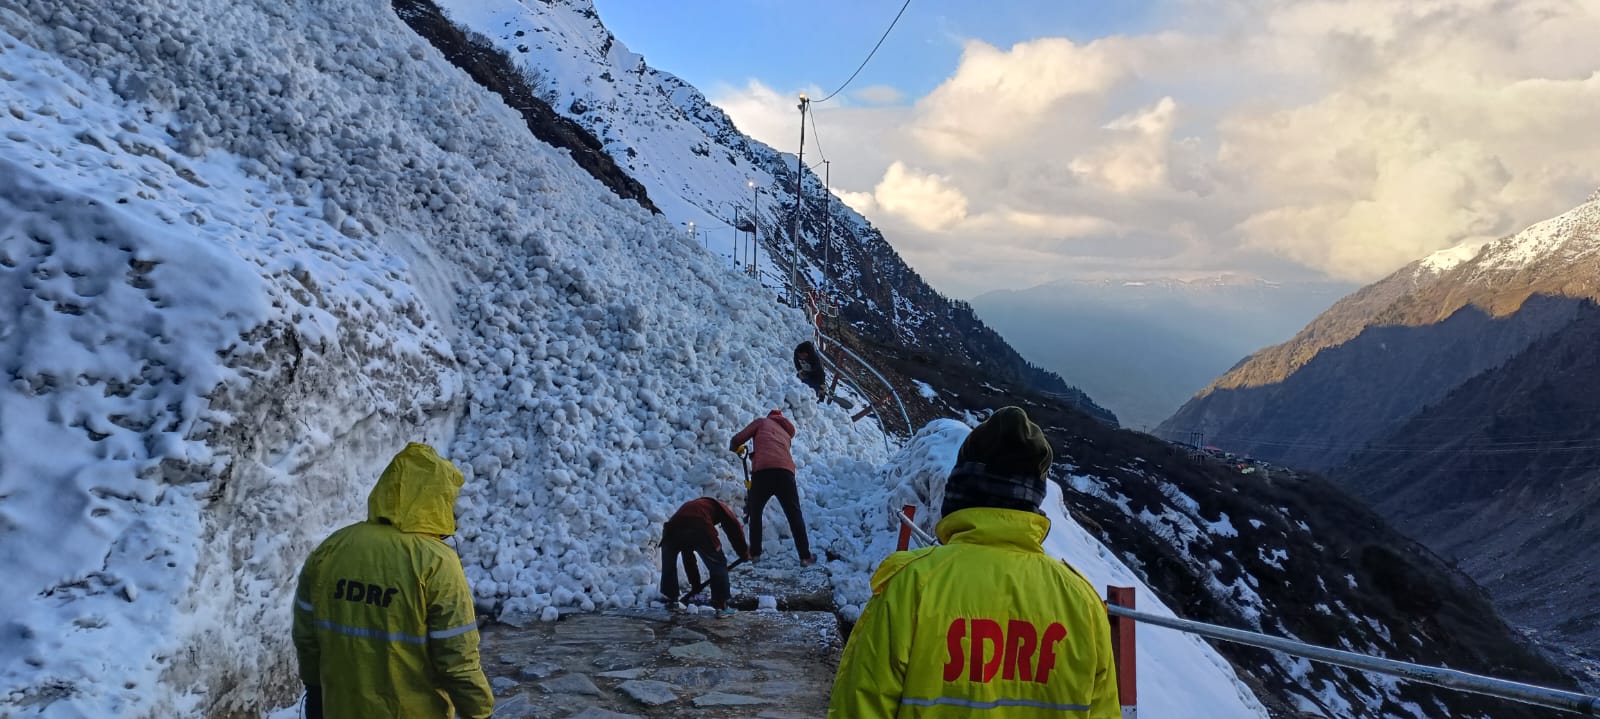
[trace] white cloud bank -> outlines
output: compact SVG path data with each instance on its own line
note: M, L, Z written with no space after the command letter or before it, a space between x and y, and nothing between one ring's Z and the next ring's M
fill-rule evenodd
M817 118L834 157L834 184L851 189L845 201L874 218L923 274L957 295L1093 270L1102 273L1299 266L1342 280L1371 280L1434 250L1504 234L1573 206L1600 183L1600 10L1600 0L1416 0L1172 0L1172 31L1083 42L1044 37L1004 49L970 40L948 80L909 107L831 107ZM794 113L787 98L756 83L716 97L741 128L779 148L793 149Z

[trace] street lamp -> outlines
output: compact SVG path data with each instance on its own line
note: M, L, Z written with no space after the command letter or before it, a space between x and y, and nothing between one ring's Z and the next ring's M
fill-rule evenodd
M687 230L691 243L697 239L696 224L693 220L686 222Z
M759 195L765 193L765 188L757 186L753 180L748 180L747 184L752 190L753 201L752 222L752 238L748 273L752 276L759 277L758 263L759 247Z
M734 201L729 200L729 204L732 220L729 224L732 231L732 258L733 266L736 270L740 267L739 258L739 238L741 230L740 213L740 206Z
M801 226L803 180L804 168L803 164L805 140L806 114L809 108L810 100L805 94L800 93L797 108L800 112L800 140L797 158L795 189L795 211L792 235L793 247L791 262L791 274L789 284L789 304L799 308L800 304L796 296L798 292L799 247Z

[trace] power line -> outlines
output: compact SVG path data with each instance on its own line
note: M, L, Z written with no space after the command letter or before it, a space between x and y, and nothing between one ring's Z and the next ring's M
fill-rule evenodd
M843 90L852 82L875 54L909 5L910 0L906 0L897 14L871 51L854 72L839 88L817 102L826 102Z
M810 120L814 143L817 149L817 153L824 164L828 162L826 155L820 143L820 134L817 130L815 119L815 112L810 112Z

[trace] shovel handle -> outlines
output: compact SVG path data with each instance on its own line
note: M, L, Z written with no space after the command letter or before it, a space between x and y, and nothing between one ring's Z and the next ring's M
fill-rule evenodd
M709 578L697 584L691 589L680 597L679 603L687 602L689 598L703 590L711 581ZM726 567L730 571L747 561L743 558L739 558Z

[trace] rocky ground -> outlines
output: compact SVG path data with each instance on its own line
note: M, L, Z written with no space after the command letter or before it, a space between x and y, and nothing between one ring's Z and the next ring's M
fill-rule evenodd
M691 715L701 719L798 719L824 716L843 641L832 605L826 570L819 566L800 570L793 557L769 558L759 565L735 567L730 574L737 614L718 618L699 605L677 613L660 608L567 614L553 623L507 617L482 629L483 664L497 696L496 718L645 719ZM755 609L759 604L776 605L778 609Z

